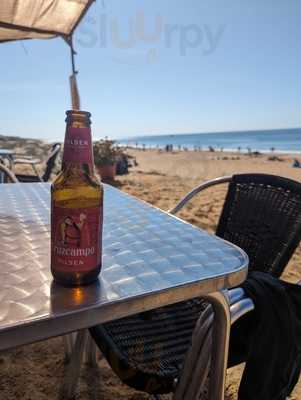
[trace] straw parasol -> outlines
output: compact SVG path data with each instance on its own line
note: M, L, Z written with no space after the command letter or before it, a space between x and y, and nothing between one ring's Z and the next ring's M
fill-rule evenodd
M70 79L72 105L74 109L80 109L80 104L76 80L76 76L77 72L75 68L74 59L75 53L72 42L72 36L74 31L81 20L94 0L6 0L1 2L0 11L0 43L17 40L34 39L47 39L60 36L67 42L71 50L72 72Z

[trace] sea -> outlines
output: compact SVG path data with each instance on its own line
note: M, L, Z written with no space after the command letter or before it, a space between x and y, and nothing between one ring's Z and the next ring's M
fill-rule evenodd
M269 152L274 151L280 153L301 153L301 128L283 129L267 130L245 131L226 132L212 133L204 133L144 136L139 136L118 140L118 144L142 148L159 148L163 149L168 145L172 145L174 150L179 150L183 149L192 150L200 149L205 150L212 148L215 150L248 152L249 151Z

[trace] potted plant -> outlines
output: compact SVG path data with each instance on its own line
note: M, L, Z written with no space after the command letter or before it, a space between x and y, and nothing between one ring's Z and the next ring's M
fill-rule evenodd
M117 146L114 141L105 139L94 143L93 150L94 158L94 162L97 170L103 181L109 180L114 180L116 173L116 166L119 153L119 150Z

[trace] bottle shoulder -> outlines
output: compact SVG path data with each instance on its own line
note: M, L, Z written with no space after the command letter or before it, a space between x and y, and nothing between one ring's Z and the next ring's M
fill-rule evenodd
M78 174L74 173L66 173L66 171L61 171L54 180L52 184L52 187L56 189L65 188L71 188L74 186L91 186L97 188L101 188L101 190L103 186L100 180L97 175L93 174L82 173Z

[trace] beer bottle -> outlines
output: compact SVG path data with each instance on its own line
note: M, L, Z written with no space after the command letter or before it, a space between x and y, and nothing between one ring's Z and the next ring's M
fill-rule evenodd
M103 188L94 172L94 165L90 123L90 113L76 110L66 111L66 128L62 166L62 170L51 186L51 270L55 281L67 286L75 286L87 284L96 280L100 272L101 266L101 250L103 199Z

